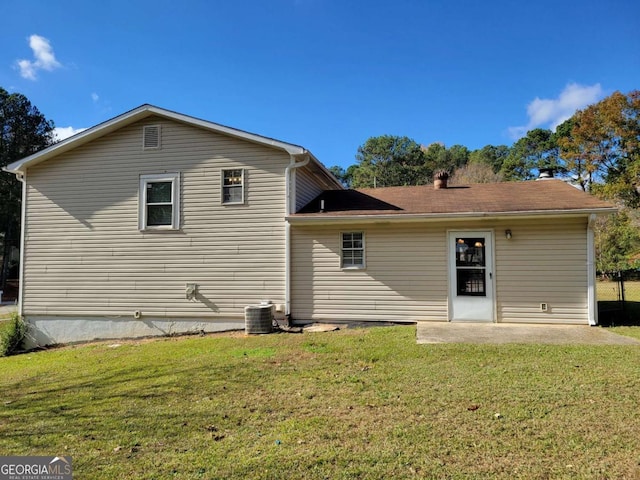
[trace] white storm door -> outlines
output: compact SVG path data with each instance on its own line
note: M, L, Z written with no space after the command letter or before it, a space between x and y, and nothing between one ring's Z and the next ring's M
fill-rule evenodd
M448 245L449 253L450 321L469 321L492 322L494 318L494 285L493 262L493 233L488 231L458 231L449 233Z

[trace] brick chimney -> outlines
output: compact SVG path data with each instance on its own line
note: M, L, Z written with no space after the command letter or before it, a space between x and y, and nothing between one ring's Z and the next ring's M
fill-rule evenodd
M446 189L449 176L449 172L445 170L440 170L434 174L434 188L437 189Z

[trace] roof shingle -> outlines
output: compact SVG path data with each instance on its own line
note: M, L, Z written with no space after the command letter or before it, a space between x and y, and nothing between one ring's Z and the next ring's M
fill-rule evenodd
M333 216L424 215L498 214L559 212L612 210L616 207L608 202L603 201L560 180L510 182L453 186L443 189L434 189L433 185L375 188L355 190L333 190L325 191L295 214L294 217ZM324 200L324 211L320 212L321 200Z

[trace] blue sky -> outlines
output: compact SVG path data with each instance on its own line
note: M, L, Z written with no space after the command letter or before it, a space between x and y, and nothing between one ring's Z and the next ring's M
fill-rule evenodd
M1 0L0 59L0 87L26 95L64 134L99 123L145 103L304 146L328 166L354 164L357 147L373 135L406 135L425 145L435 142L477 149L487 144L509 144L532 127L552 128L575 111L618 90L624 92L640 88L640 3L636 0L534 1L409 1L289 0L129 1Z

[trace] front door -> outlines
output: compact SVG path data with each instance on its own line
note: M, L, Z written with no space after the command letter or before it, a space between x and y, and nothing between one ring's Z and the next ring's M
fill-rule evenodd
M493 236L491 231L458 231L449 233L449 248L450 321L483 321L492 322L494 318L493 251Z

